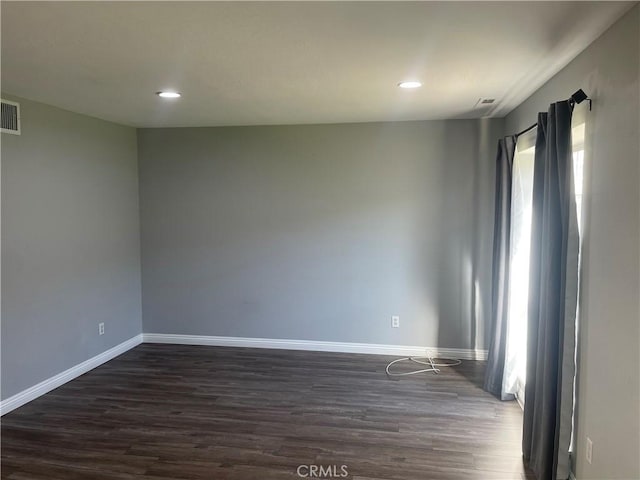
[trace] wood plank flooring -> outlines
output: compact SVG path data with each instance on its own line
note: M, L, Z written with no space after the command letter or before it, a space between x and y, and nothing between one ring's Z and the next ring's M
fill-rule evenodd
M326 468L346 466L349 479L430 480L533 479L523 467L520 453L521 411L515 402L502 403L481 390L484 363L467 361L441 373L391 379L383 371L390 357L315 352L143 344L81 377L2 417L1 478L9 480L113 480L222 479L226 480L302 478L297 474L298 465L316 465L325 467L323 478L328 478Z

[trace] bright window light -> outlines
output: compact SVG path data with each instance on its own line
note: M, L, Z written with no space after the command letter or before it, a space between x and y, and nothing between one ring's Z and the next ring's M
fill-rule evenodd
M529 276L530 246L532 215L536 129L519 138L513 162L510 246L509 258L510 264L507 339L505 358L506 366L504 383L506 392L517 396L522 405L524 401L524 393L526 378L526 364Z

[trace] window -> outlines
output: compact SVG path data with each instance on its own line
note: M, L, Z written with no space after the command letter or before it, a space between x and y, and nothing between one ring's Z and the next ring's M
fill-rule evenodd
M510 266L507 333L504 386L505 392L514 394L520 403L524 405L524 390L526 374L527 323L530 247L534 164L536 128L526 134L518 138L514 160L512 182L510 249Z
M579 237L578 268L578 301L576 307L575 341L576 349L574 353L575 366L578 366L577 349L579 334L580 302L580 278L582 255L582 241L584 228L583 223L583 207L584 177L585 141L585 124L583 120L580 120L581 116L574 116L574 120L572 126L572 153L576 209ZM572 413L572 427L569 451L574 453L575 449L575 409L577 404L576 391L577 384L575 374L574 379L573 401L574 409Z
M583 201L584 164L584 152L585 123L581 123L573 126L572 131L573 165L573 166L576 206L577 212L578 229L581 239L583 231L582 221Z
M514 160L512 181L510 255L510 266L506 353L505 364L504 391L515 395L521 406L524 406L524 392L526 381L526 361L529 272L533 183L536 128L526 134L518 138ZM582 238L583 184L585 124L581 121L574 121L572 132L573 165L575 193L579 234ZM577 340L579 308L576 314L576 346Z

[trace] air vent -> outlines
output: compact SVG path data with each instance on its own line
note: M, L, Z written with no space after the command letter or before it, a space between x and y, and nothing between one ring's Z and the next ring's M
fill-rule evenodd
M484 99L480 99L480 103L483 104L493 104L495 101L495 99L491 98L482 98Z
M3 133L8 133L18 135L20 135L20 105L17 103L2 99L1 102L1 127L0 131Z

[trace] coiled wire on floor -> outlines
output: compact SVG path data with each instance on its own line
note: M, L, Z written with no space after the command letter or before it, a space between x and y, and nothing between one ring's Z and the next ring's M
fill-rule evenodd
M433 357L429 356L427 357L406 357L397 359L391 362L387 365L385 370L387 375L392 377L396 377L412 375L429 372L440 373L440 368L445 367L452 367L462 364L461 360L454 359L446 363L436 363ZM390 371L391 366L400 362L404 362L405 361L410 361L419 364L428 366L428 368L424 368L407 372L401 372L395 373Z

